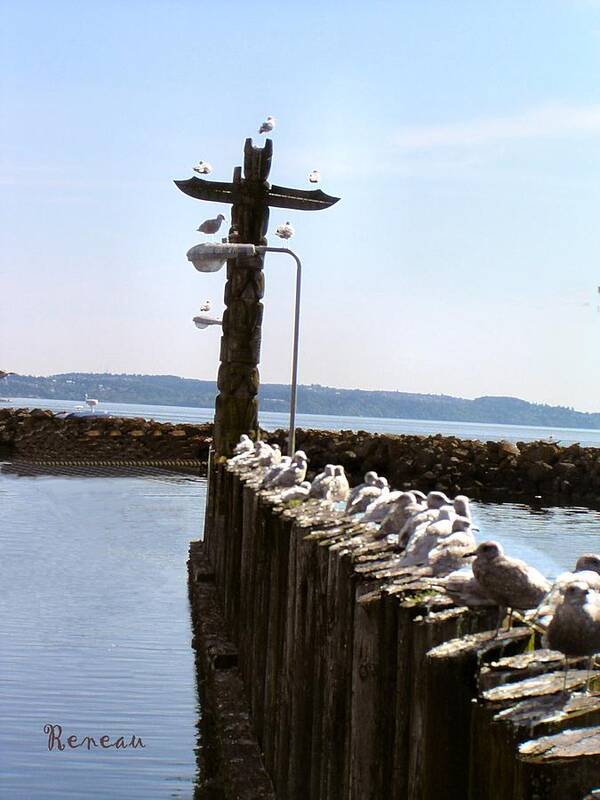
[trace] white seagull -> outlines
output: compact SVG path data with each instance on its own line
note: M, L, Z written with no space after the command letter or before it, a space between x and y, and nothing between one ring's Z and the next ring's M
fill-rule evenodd
M308 178L309 182L315 184L315 183L319 183L321 178L320 172L317 170L313 170L309 173Z
M386 496L390 494L389 485L387 480L384 476L379 477L375 472L368 472L365 476L365 482L351 491L348 497L346 507L346 513L351 515L365 512L368 506L378 498Z
M212 172L212 165L208 162L203 161L199 161L197 165L192 170L200 174L207 175Z
M288 240L294 236L295 230L289 221L284 224L280 224L276 229L275 233L280 239Z
M311 485L309 481L303 481L302 483L285 489L281 494L281 498L282 502L296 501L298 500L302 501L308 499Z
M95 412L95 408L98 404L100 402L96 399L92 398L89 398L88 396L86 392L85 398L85 402L92 411L93 414Z
M247 434L242 434L238 443L234 449L234 455L242 454L243 453L248 453L254 450L254 444L250 438Z
M201 312L206 312L210 311L211 307L211 302L210 300L206 300L201 304L200 309Z
M271 486L280 486L288 488L297 485L302 484L305 480L307 468L307 458L305 452L300 450L295 453L289 466L279 473L272 483Z
M271 132L274 128L276 124L275 118L271 116L267 116L265 121L261 125L259 130L259 134L265 134Z

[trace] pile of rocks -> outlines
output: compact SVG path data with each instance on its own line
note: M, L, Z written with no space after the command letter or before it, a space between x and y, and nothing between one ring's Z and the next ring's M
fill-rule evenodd
M405 489L417 484L423 491L439 490L451 495L464 494L476 499L495 501L531 500L540 495L543 502L600 508L600 448L586 448L575 444L567 447L543 441L524 443L467 440L441 435L430 436L375 434L364 431L327 431L308 429L297 431L296 446L305 451L310 461L309 480L328 464L342 464L352 484L360 483L366 471L372 470L387 476L394 488ZM95 417L60 419L46 410L0 409L0 454L36 459L80 459L125 460L197 459L206 462L212 438L212 424L171 424L142 419ZM263 433L264 438L286 450L287 429Z
M540 495L544 502L600 507L600 449L582 447L576 444L566 447L547 442L521 442L465 440L450 436L421 436L374 434L363 431L343 431L299 430L297 434L296 444L309 455L311 471L318 472L328 463L343 465L351 483L359 483L366 471L373 470L386 475L393 486L404 489L416 484L425 492L435 489L454 495L465 494L473 498L495 501L530 500ZM268 435L269 441L285 446L286 431L281 430Z
M140 418L84 417L58 418L50 411L38 409L1 409L0 414L0 453L8 456L38 460L51 459L62 459L116 461L127 460L146 461L207 459L212 433L212 424L199 425L162 423Z

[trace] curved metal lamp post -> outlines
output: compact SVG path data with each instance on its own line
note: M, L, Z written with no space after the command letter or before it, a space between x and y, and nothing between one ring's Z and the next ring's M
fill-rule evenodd
M207 243L194 246L187 253L187 257L199 272L214 272L222 268L228 259L261 255L268 252L281 253L291 256L296 264L296 281L291 385L289 421L288 448L288 455L293 455L295 448L295 426L297 390L299 335L301 280L302 269L299 257L291 249L248 244L222 243L211 244Z

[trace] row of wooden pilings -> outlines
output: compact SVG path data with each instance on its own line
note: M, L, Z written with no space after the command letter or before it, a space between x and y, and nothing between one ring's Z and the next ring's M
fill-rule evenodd
M529 629L521 626L494 637L497 608L460 608L428 579L397 573L385 542L343 515L311 501L283 510L270 495L221 465L214 469L209 494L204 545L212 562L229 632L238 649L239 666L246 688L253 725L280 800L574 800L600 797L593 789L600 786L600 697L581 693L587 677L586 669L570 669L565 692L561 655L537 648Z

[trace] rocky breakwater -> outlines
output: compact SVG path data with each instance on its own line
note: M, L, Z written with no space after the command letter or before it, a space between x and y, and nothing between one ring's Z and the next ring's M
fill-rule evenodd
M29 459L38 461L147 462L196 461L206 462L212 434L212 424L199 425L162 423L140 418L118 418L98 416L59 418L49 411L38 409L1 409L0 414L0 455L11 458Z
M387 477L392 486L401 490L416 485L424 491L436 489L453 495L464 494L477 499L493 501L530 501L540 497L542 502L563 505L582 505L600 509L600 449L582 447L576 444L566 447L544 441L511 443L507 442L468 440L439 435L429 436L390 435L348 431L332 432L317 430L302 430L297 432L297 446L309 454L311 477L328 463L343 465L352 483L358 484L367 470L374 470ZM284 448L286 432L282 430L268 435L269 441L277 441Z

